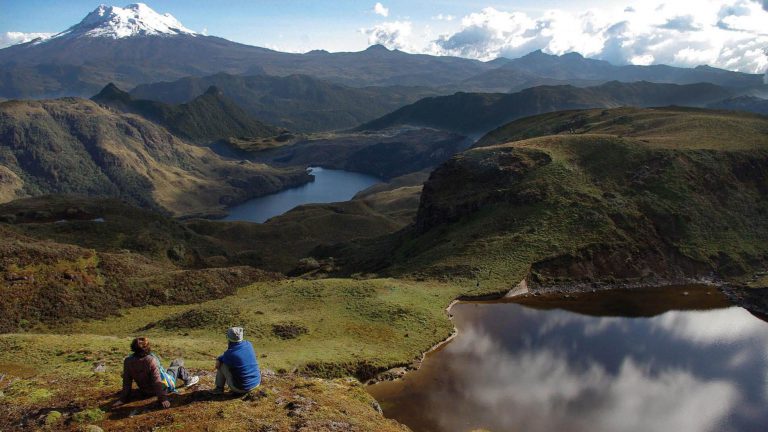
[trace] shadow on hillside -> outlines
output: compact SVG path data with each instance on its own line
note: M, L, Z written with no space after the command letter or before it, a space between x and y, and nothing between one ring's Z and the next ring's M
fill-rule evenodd
M108 413L108 417L112 420L118 420L141 415L157 411L163 411L159 404L154 396L148 397L133 395L131 402L117 408L113 408L114 399L100 406L100 409ZM249 397L246 395L229 392L222 394L215 394L208 390L201 389L177 394L170 395L169 398L171 405L170 410L199 402L204 402L227 401L240 398Z

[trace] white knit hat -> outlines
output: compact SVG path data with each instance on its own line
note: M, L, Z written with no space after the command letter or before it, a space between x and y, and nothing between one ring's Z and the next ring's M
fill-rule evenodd
M244 331L242 327L232 327L227 330L226 336L227 335L228 342L239 342L243 341Z

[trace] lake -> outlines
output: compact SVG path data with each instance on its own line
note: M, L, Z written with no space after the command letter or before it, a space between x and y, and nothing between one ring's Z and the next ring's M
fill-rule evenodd
M416 431L571 431L575 432L666 431L684 432L765 430L768 423L768 324L741 308L730 305L716 289L703 287L681 287L662 289L583 294L575 298L526 298L517 303L458 303L450 310L459 333L453 340L427 355L420 369L406 374L405 379L368 386L368 390L380 403L386 416L404 423Z
M277 193L253 199L228 209L228 216L222 220L231 221L246 221L262 223L273 217L280 215L298 206L305 204L338 202L350 200L356 193L382 181L378 178L364 174L340 170L333 170L316 167L310 167L311 174L315 177L314 181L298 187L287 189Z

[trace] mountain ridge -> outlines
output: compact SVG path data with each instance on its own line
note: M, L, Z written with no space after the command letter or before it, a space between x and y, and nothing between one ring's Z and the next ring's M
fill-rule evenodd
M103 34L109 37L73 37L91 32L89 25L73 26L58 37L11 46L0 50L0 97L13 98L76 96L91 96L111 81L125 89L144 84L219 73L284 76L301 74L353 87L380 86L432 87L441 92L461 90L481 91L518 90L524 86L565 84L594 85L614 79L625 81L643 80L684 84L702 81L737 87L764 86L762 75L742 74L705 67L689 69L666 66L615 66L599 60L585 59L579 55L549 56L540 52L517 59L486 62L458 57L411 54L377 45L360 52L330 52L317 50L303 54L285 53L191 32L171 17L152 13L160 24L132 24L115 11L130 8L105 8L93 12L96 29L109 16L108 9L115 13L115 23L108 19ZM132 13L139 13L146 7L133 5Z
M627 82L646 81L659 83L682 84L692 84L706 82L727 87L747 87L760 86L764 84L762 75L737 72L702 65L692 68L681 68L662 64L646 65L616 65L604 60L588 58L574 52L561 55L550 55L538 50L516 59L511 59L499 68L503 70L521 71L543 78L563 80L604 81L616 81Z
M0 103L0 165L14 174L0 184L1 194L10 199L51 194L77 194L95 197L116 197L138 206L162 211L179 216L220 213L229 205L311 181L304 168L275 168L262 164L225 160L206 148L193 145L174 136L163 127L136 115L117 112L87 99L65 98L54 100L30 101L12 101Z
M206 91L187 103L174 105L148 100L135 99L127 92L110 83L98 94L90 99L123 112L138 114L167 128L177 136L202 144L230 138L247 139L274 136L280 132L278 128L264 124L251 116L235 103L224 96L216 86L210 86Z
M598 108L613 108L621 106L658 106L673 105L702 106L732 96L731 90L705 83L687 85L659 84L647 82L625 83L615 81L593 87L555 86L540 86L509 94L489 93L458 93L448 96L426 98L397 110L380 118L359 126L360 130L377 130L398 125L408 125L433 128L468 134L481 135L512 120L541 113L575 109Z
M237 75L219 73L214 75L199 77L187 77L173 81L140 85L129 92L135 98L155 100L172 104L179 104L188 102L212 85L217 87L229 98L253 116L268 123L299 132L310 132L351 128L427 96L441 94L436 90L419 87L373 87L355 88L329 82L306 75L291 75L283 77L264 75Z

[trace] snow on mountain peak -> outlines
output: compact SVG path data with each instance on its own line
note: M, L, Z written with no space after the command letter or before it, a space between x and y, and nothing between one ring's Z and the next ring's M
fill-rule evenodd
M52 38L102 37L116 39L138 36L162 36L185 35L197 35L191 30L186 28L174 17L168 13L160 15L144 3L135 3L122 7L101 5L91 12L78 24L61 33L57 34Z

